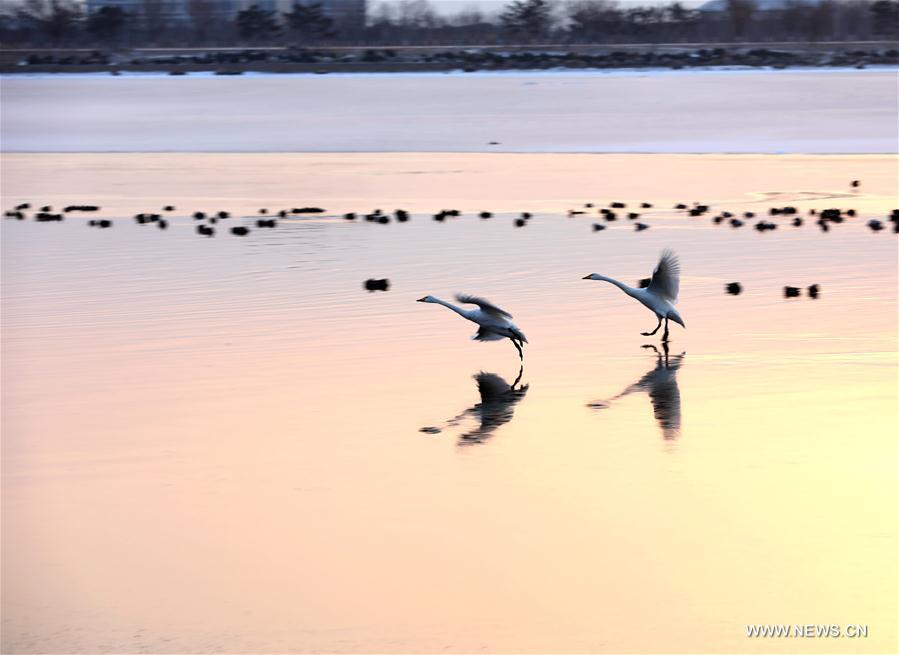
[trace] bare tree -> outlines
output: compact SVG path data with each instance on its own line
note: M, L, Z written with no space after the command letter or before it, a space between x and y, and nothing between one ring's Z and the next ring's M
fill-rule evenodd
M514 36L534 40L544 37L548 34L552 26L552 8L548 0L513 0L504 10L500 17L504 28Z
M52 45L57 46L73 38L77 33L83 18L81 5L71 0L26 0L19 10L17 15L22 22L30 26L33 31L49 41Z
M757 10L757 6L754 0L727 0L726 10L734 36L740 38L746 36L749 28L753 21L753 17Z
M566 12L569 22L569 30L572 36L576 39L592 42L603 42L608 40L621 32L623 27L623 15L616 2L609 0L577 0L566 7Z
M166 18L164 14L164 7L163 0L142 0L141 5L141 11L146 38L152 42L158 39L161 34L166 30Z
M290 36L305 41L332 37L335 35L334 28L334 22L330 17L326 16L320 3L307 4L295 3L290 11L283 14L286 27Z

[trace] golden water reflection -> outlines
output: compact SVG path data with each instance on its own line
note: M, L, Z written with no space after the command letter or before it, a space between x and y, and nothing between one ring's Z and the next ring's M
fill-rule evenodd
M15 653L106 652L847 652L890 652L896 641L897 260L895 234L867 230L864 220L889 211L895 196L895 157L735 157L445 156L151 156L18 156L3 189L10 202L98 202L118 222L99 232L71 218L60 224L2 222L2 367L3 652ZM200 239L187 209L246 211L325 195L330 212L401 206L410 170L418 169L410 222L383 226L328 217L279 221L278 229ZM639 334L651 315L627 298L586 286L580 278L591 269L633 281L649 274L663 246L677 250L683 266L679 308L690 329L673 328L669 353ZM864 215L825 234L811 228L759 234L676 215L673 202L703 200L740 213L766 203L801 206L854 205ZM531 342L520 380L518 355L507 344L472 342L470 324L448 312L419 312L416 297L457 292L481 293L510 311ZM652 202L645 233L617 226L599 234L563 212L575 202ZM867 623L866 640L751 640L746 623ZM172 202L180 208L167 231L147 230L128 217ZM820 298L782 299L782 285L821 284ZM457 205L466 216L436 223L425 210ZM389 293L366 293L360 283L370 277L391 278ZM539 207L526 228L513 227L514 212ZM849 179L865 180L856 198L844 189ZM742 282L740 297L723 292L730 281ZM343 176L352 169L365 184L351 186ZM499 212L489 221L475 218L484 208ZM590 399L605 399L606 409L586 408Z

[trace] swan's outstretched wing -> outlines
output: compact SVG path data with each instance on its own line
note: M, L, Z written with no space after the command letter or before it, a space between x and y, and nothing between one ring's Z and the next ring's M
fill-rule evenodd
M679 261L676 254L669 249L665 249L662 253L659 262L654 270L650 284L648 286L648 290L666 299L672 303L676 303L679 290L680 266Z
M484 312L499 317L508 318L512 318L512 315L482 298L470 295L462 294L457 294L456 299L460 302L466 304L473 304L478 306Z
M476 333L472 337L473 340L482 341L484 342L489 341L503 340L505 337L484 327L480 327Z

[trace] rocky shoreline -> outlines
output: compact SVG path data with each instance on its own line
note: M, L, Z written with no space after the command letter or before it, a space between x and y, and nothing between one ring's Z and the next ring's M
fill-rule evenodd
M96 51L5 51L0 59L0 73L166 72L173 75L203 72L230 75L248 72L290 73L389 72L543 70L548 69L681 69L736 66L759 68L825 67L864 68L870 65L899 65L899 49L882 44L827 44L795 44L773 47L752 44L726 47L643 46L559 46L535 49L520 47L424 48L352 48L330 49L280 48L191 51L138 51L119 53Z

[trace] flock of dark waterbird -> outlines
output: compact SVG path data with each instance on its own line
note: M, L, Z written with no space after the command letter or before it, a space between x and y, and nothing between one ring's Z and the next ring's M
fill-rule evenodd
M606 223L592 223L592 230L598 233L619 219L619 214L634 226L634 231L639 232L649 229L650 225L637 221L642 215L636 211L626 211L627 203L616 201L595 211ZM831 226L840 224L858 215L855 209L828 208L823 210L809 209L807 220L813 220L822 232L830 232ZM342 216L347 221L362 220L380 224L409 222L411 215L407 210L398 209L388 214L378 208L368 213L347 213ZM69 205L56 214L51 206L42 206L33 213L33 219L38 222L61 222L67 214L78 212L97 212L101 207L94 205ZM215 237L218 222L232 217L226 210L208 214L198 210L191 215L197 223L195 230L198 235L205 237ZM746 211L739 217L728 211L723 211L712 217L712 223L718 225L726 223L736 230L757 217L754 212ZM768 208L768 217L791 217L789 224L797 228L803 226L804 220L795 206ZM869 219L865 225L874 233L887 229L885 223L893 223L892 233L899 233L899 209L893 209L885 220ZM165 231L170 225L162 213L140 213L133 216L137 224L152 224ZM712 212L709 205L695 202L691 205L677 203L673 208L691 217L700 217ZM320 207L299 207L276 211L277 218L286 218L309 214L323 214L327 211ZM259 229L272 229L277 227L277 219L269 217L269 209L260 208L254 226ZM369 291L387 291L390 286L389 279L370 278L362 286ZM25 220L31 203L23 203L4 213L7 219ZM448 219L462 217L462 211L455 209L443 209L431 216L435 222L444 222ZM759 232L774 231L780 226L771 220L760 219L751 226ZM568 217L583 216L594 213L594 203L585 203L581 209L570 209L567 213ZM89 219L86 226L102 229L112 228L114 222L109 219ZM738 281L725 284L725 292L731 295L740 295L744 289ZM513 222L514 227L525 227L533 215L529 212L522 212ZM251 233L250 226L230 226L231 235L244 237ZM803 289L798 287L784 286L784 298L799 298ZM805 289L809 298L819 298L819 284L813 284ZM482 211L477 214L480 219L490 219L495 215L489 211ZM650 210L654 206L646 201L639 204L640 210ZM161 210L168 215L177 210L171 205L166 205ZM640 288L646 287L651 280L647 278L637 282ZM855 190L861 185L857 179L849 184Z

